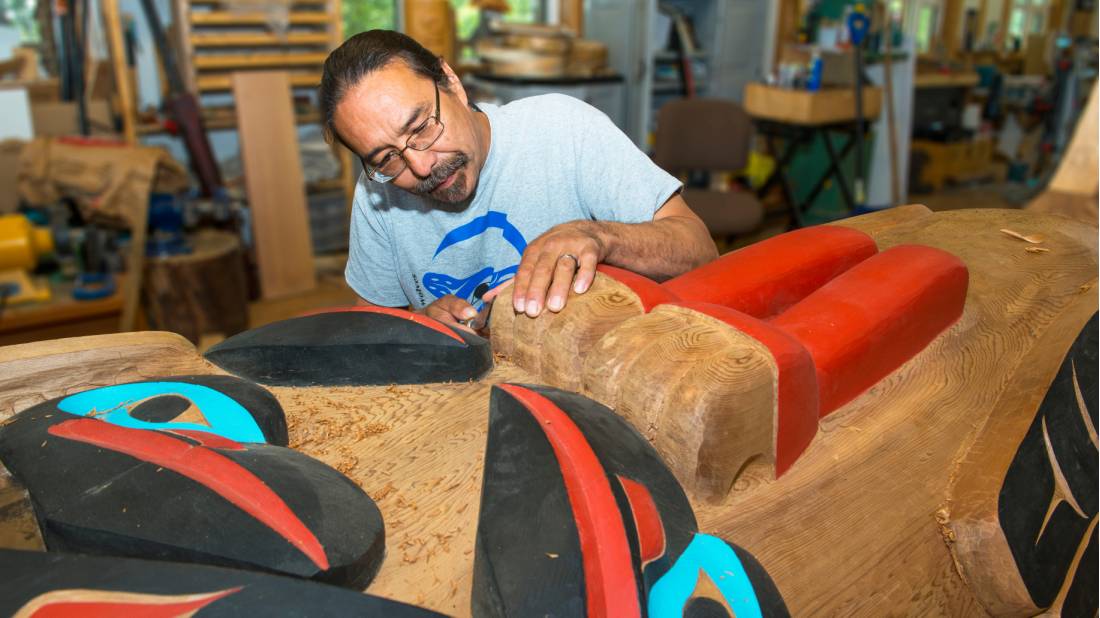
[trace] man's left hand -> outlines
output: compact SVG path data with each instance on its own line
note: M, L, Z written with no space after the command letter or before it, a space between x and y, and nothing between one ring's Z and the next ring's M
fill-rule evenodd
M514 281L513 305L516 312L536 318L544 308L556 313L564 307L570 289L579 294L586 292L593 282L597 264L606 259L606 248L598 233L598 223L589 221L574 221L555 226L529 244L522 257Z

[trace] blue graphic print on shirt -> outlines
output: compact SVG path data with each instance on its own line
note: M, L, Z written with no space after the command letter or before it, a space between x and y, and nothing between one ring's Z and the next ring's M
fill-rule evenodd
M498 271L491 265L487 265L467 277L463 278L436 272L425 272L423 279L424 288L437 298L452 294L468 301L480 310L482 304L480 296L490 289L514 277L518 267L519 259L527 245L526 241L521 232L508 221L505 213L490 210L485 214L448 232L442 239L433 256L433 261L446 249L452 246L477 237L492 229L501 229L503 239L516 250L516 262Z

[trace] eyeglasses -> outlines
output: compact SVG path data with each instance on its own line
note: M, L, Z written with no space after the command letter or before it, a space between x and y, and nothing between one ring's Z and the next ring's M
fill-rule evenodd
M365 159L361 158L362 165L368 177L373 181L381 183L388 183L398 176L408 167L408 163L404 156L405 150L410 149L417 151L426 151L438 140L445 128L440 119L440 98L438 84L433 83L435 90L435 113L413 130L406 142L405 147L400 150L390 150L385 153L380 163L376 166L369 165Z

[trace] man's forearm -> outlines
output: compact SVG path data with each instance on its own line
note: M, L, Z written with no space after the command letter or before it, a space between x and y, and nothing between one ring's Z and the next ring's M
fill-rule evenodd
M705 227L700 221L682 217L666 217L653 221L635 224L600 221L577 221L578 225L596 237L602 245L605 263L637 272L657 281L669 279L706 263L718 257L716 247Z

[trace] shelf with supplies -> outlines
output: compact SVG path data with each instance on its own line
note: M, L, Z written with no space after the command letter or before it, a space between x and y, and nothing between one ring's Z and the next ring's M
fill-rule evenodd
M203 120L207 130L234 130L238 128L236 106L232 96L235 74L263 71L286 72L294 101L294 125L318 125L322 122L318 111L302 104L302 99L315 97L314 90L320 84L323 64L329 53L343 42L342 0L282 0L278 2L257 3L253 0L171 0L180 59L180 69L187 89L201 99ZM359 168L344 149L336 147L332 150L342 164L338 184L349 194ZM138 128L143 134L163 132L164 127L149 123Z
M341 43L342 37L341 11L340 0L296 0L279 10L236 10L243 7L226 0L173 0L175 21L179 26L179 43L182 53L181 69L188 89L198 95L213 92L228 92L231 88L231 76L233 72L263 70L282 70L290 73L292 88L313 88L320 83L322 65L329 52Z

